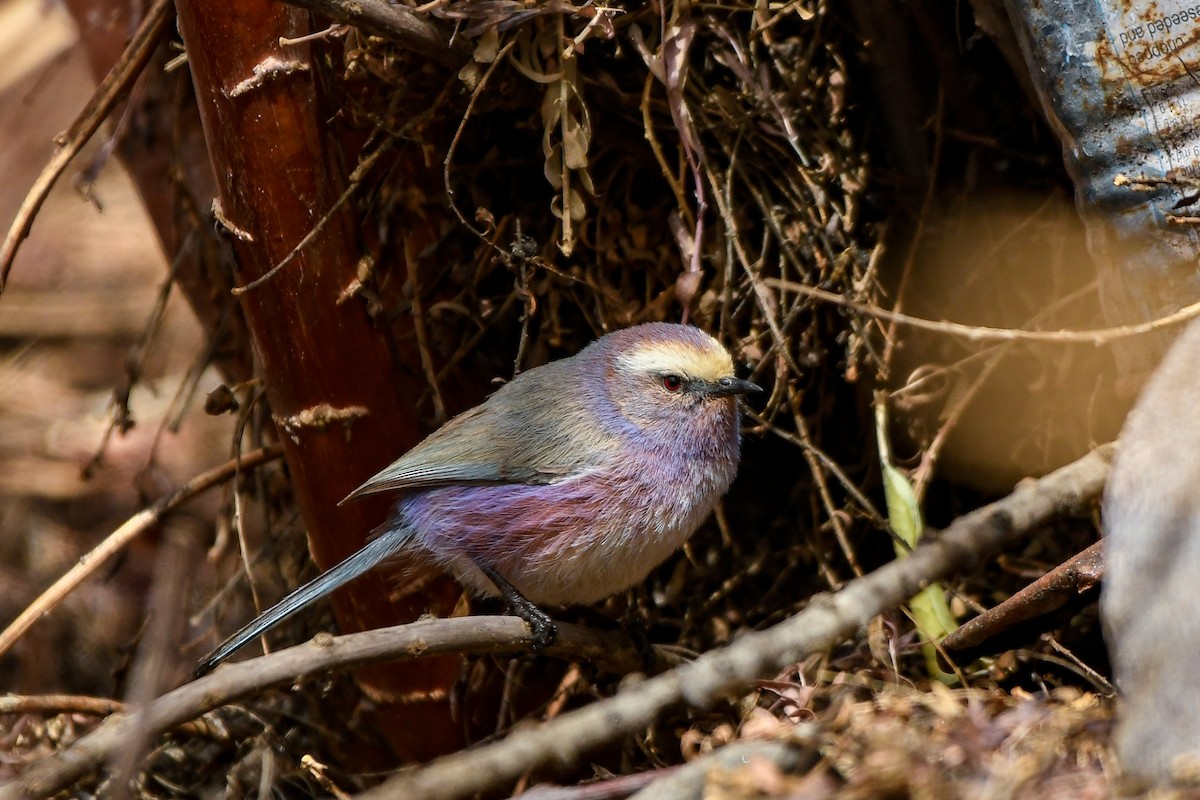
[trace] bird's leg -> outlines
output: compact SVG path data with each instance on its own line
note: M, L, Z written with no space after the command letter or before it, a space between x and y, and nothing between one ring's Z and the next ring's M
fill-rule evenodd
M535 653L540 651L553 644L557 636L557 628L549 616L524 596L510 583L492 568L480 565L480 569L493 583L502 595L510 610L527 624L533 636L532 646Z

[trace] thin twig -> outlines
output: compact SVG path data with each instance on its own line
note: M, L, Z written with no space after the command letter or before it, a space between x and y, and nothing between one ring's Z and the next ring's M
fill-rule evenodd
M1145 334L1184 323L1200 315L1200 301L1188 305L1170 314L1142 323L1113 327L1083 330L1036 331L968 325L954 322L930 320L888 310L851 300L836 293L792 281L768 278L762 282L771 287L803 294L882 320L892 321L915 328L961 338L974 342L985 341L1009 342L1018 341L1065 344L1089 344L1100 346L1122 339Z
M188 245L195 231L191 231L177 252L169 271L156 293L155 301L136 343L130 350L124 361L124 375L120 384L114 388L106 411L109 417L97 449L81 471L85 479L89 479L102 463L113 434L118 430L124 434L133 424L130 406L132 392L141 380L148 355L162 329L171 295L176 283L179 265L189 249ZM157 433L148 459L153 461L159 437Z
M640 108L642 114L643 132L659 167L662 177L666 181L675 197L676 205L680 212L681 220L690 221L691 209L687 202L682 183L673 173L655 131L651 107L651 90L654 85L655 77L652 71L648 71L645 76ZM651 58L648 51L642 54L645 59Z
M798 375L802 372L796 363L777 320L771 313L774 305L773 299L766 290L765 286L771 285L769 279L764 280L756 271L742 243L739 229L734 218L731 206L724 202L723 194L715 182L715 176L709 175L710 179L713 183L713 192L719 212L726 226L726 234L729 238L740 263L749 281L763 316L763 320L769 329L776 351L793 375ZM781 370L778 380L784 377Z
M458 70L469 59L469 49L464 45L453 42L451 36L429 20L423 19L412 9L404 5L380 0L286 0L290 4L316 12L339 22L350 24L367 33L379 36L448 69Z
M950 435L970 407L973 400L986 384L991 376L1010 352L1015 343L1005 342L984 349L990 355L978 372L962 391L960 396L947 401L948 410L942 409L944 420L928 446L921 455L920 463L910 476L914 492L919 502L923 504L926 490L935 473L935 467ZM1071 293L1038 312L1033 318L1026 321L1026 325L1038 324L1051 316L1056 311L1085 295L1095 291L1097 284L1093 281L1081 289ZM892 393L888 398L894 400L896 394Z
M231 527L236 536L238 549L256 613L261 613L265 607L252 567L254 562L246 529L243 495L244 489L240 480L240 474L235 474L230 494L231 504ZM266 403L266 391L256 386L246 388L251 397L239 414L231 442L231 459L234 463L238 462L245 439L245 429L257 419L255 409ZM265 653L270 651L265 635L261 639ZM209 560L212 564L216 543L214 538L214 546L209 550ZM259 497L267 496L259 485ZM265 520L269 531L269 520Z
M132 37L129 45L98 87L86 107L59 142L59 147L26 195L0 248L0 294L2 294L21 242L28 236L36 216L62 173L104 121L146 65L165 31L174 10L173 0L155 0Z
M513 39L501 49L480 78L473 91L470 99L448 147L443 163L443 182L449 206L462 225L476 235L482 242L502 254L503 250L469 222L457 204L451 182L451 175L454 156L467 124L473 114L476 103L483 94L483 90L502 61L517 44L517 40Z
M762 418L751 411L747 413L750 418L765 425L769 432L790 443L804 450L810 449L822 468L834 476L843 489L857 504L860 511L865 514L871 524L878 528L885 528L889 525L887 521L875 506L862 492L831 457L813 444L810 437L803 438L778 427L767 424Z
M846 527L833 500L817 448L813 443L800 406L799 393L790 384L787 391L789 404L797 430L796 434L802 444L801 449L817 487L819 495L827 517L835 532L835 538L855 577L862 577L864 571L850 542ZM834 589L840 588L841 581L835 586L830 587Z
M338 212L354 195L361 187L366 173L372 168L382 155L391 149L395 139L387 139L374 151L362 159L350 177L348 185L333 204L326 210L303 238L290 250L286 256L263 274L244 285L232 287L231 295L240 296L257 288L271 279L315 240L335 217Z
M106 716L126 709L125 704L114 699L75 695L52 694L48 695L20 695L6 694L0 696L0 715L31 714L83 714L101 716Z
M0 634L0 655L8 651L23 634L40 618L51 611L79 585L139 535L158 523L166 514L191 498L233 477L239 469L250 469L279 458L283 452L279 447L273 446L247 454L239 460L230 461L198 476L129 519L90 552L32 603Z

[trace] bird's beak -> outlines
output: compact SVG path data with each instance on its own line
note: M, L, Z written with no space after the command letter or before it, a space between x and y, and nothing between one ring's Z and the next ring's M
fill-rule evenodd
M749 381L733 377L725 377L708 385L706 391L709 397L725 397L763 392L761 387Z

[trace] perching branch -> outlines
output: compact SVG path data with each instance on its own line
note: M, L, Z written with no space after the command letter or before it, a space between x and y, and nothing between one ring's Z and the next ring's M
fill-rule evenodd
M32 766L20 779L0 786L0 800L28 797L44 797L58 793L136 738L148 741L204 713L272 687L292 683L300 677L387 661L408 661L450 654L477 654L529 652L533 640L526 623L515 617L470 616L447 619L429 619L405 625L342 636L317 635L312 641L262 657L223 666L214 673L165 694L136 713L110 717L95 730L70 747ZM618 675L641 670L642 654L625 633L599 631L559 622L556 642L544 650L547 655L586 661Z

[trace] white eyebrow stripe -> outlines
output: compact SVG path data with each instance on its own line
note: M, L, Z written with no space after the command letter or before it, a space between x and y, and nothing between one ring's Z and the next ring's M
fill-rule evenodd
M651 344L622 354L617 358L622 368L649 373L680 373L686 377L712 381L733 375L734 371L731 358L723 349L703 350L666 344Z

